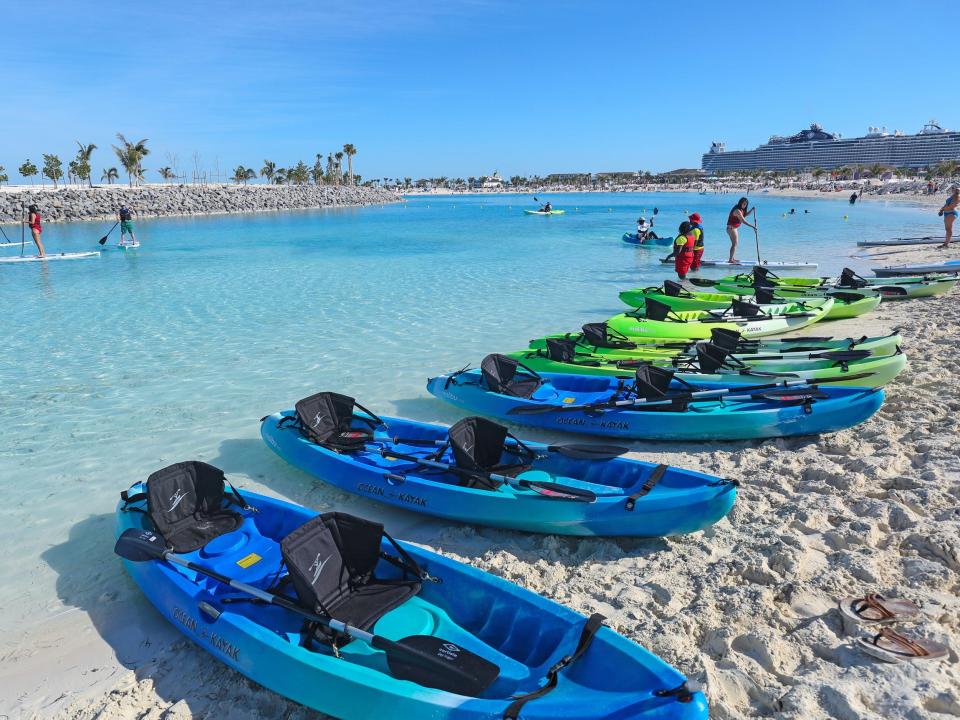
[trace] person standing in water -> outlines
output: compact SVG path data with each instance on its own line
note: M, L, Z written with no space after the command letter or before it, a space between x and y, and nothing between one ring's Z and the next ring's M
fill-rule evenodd
M726 230L731 242L730 252L728 262L732 264L740 264L735 256L739 238L739 227L743 224L756 230L756 226L749 223L746 219L748 216L754 214L755 208L748 208L749 204L747 197L741 197L737 203L731 210L728 218Z
M39 257L45 257L45 250L41 239L42 227L42 220L38 205L31 204L28 209L28 217L27 222L31 232L32 238L37 248Z
M693 232L693 224L689 221L685 221L680 224L677 235L674 241L674 250L673 254L674 258L675 270L680 280L685 280L687 273L690 269L694 258L694 248L696 241L696 237Z
M120 239L119 243L121 246L127 244L124 237L129 234L130 238L129 245L134 245L138 244L134 233L132 222L132 214L130 210L127 206L122 206L118 212L118 221L120 224Z
M693 249L693 255L690 267L690 270L695 272L700 269L702 257L705 248L704 241L704 231L702 223L702 218L699 213L695 212L688 217L692 227L691 231L695 238Z
M952 238L954 222L960 213L960 187L953 185L951 194L947 199L945 203L939 211L937 215L943 217L945 230L945 242L937 247L941 248L949 248Z

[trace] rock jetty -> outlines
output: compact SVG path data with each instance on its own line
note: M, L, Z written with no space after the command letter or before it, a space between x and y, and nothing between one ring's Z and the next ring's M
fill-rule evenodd
M379 204L401 201L400 195L382 189L350 186L304 185L152 185L143 187L101 186L91 188L65 187L57 189L6 189L0 193L0 222L20 222L22 210L32 204L38 205L45 223L114 218L119 207L125 205L131 209L135 217L142 217L257 212Z

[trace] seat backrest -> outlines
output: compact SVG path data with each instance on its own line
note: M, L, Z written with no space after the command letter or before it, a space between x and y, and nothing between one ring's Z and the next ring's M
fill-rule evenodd
M576 345L575 341L569 339L553 338L547 338L546 342L548 358L556 362L569 363L574 362L576 355Z
M243 520L238 513L226 509L225 476L220 469L200 461L187 461L168 466L151 474L147 480L147 512L156 530L176 552L190 552L201 547L214 538L236 529Z
M501 354L493 353L486 356L481 363L481 372L488 389L493 392L523 398L529 398L541 384L539 376L520 372L521 364L516 360Z
M717 346L733 353L739 345L742 339L742 334L738 331L726 328L711 328L711 342Z
M586 323L581 327L584 341L589 344L599 348L609 348L616 347L616 342L612 343L608 339L607 322L597 322L593 323Z
M356 587L369 582L379 561L383 526L377 523L343 513L331 512L317 516L292 532L281 541L281 552L300 603L313 611L327 615Z
M373 433L368 429L354 429L352 424L355 401L352 397L332 392L320 392L298 401L295 407L301 431L307 439L319 445L340 451L348 451L362 449Z
M674 374L671 370L647 364L637 367L635 374L636 391L640 398L651 400L664 397L667 393Z
M760 307L756 304L735 299L731 301L731 307L735 316L740 317L755 317L761 315L762 312Z
M756 303L761 304L774 304L776 301L774 290L772 286L756 285L754 286Z
M697 355L700 372L708 374L714 373L718 370L723 367L729 354L727 350L712 343L708 342L702 342L697 344Z
M666 321L671 311L671 306L651 298L645 298L645 318L656 321Z
M665 295L675 297L693 297L680 283L669 279L665 279L663 285L663 290Z
M868 282L848 267L844 267L839 278L838 286L846 288L852 288L857 289L866 287Z
M776 276L771 273L767 268L758 265L753 267L752 273L754 286L766 286L771 287L775 285L774 279Z

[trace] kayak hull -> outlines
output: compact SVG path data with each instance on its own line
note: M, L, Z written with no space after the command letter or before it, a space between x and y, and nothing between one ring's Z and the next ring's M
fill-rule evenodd
M622 237L622 242L635 247L650 248L660 246L669 246L673 243L673 238L653 238L641 243L637 238L636 233L624 233Z
M883 267L879 268L872 268L875 275L881 278L885 277L908 276L924 275L929 274L943 274L956 273L960 272L960 261L949 261L941 263Z
M794 289L784 286L779 286L775 292L779 295L783 295L786 299L802 301L808 298L821 297L834 297L834 303L830 310L822 320L829 320L848 319L866 314L876 309L883 299L882 295L874 290L866 289L862 291L844 291L822 290L814 288L798 288ZM716 290L724 293L754 295L755 287L731 284L720 283L716 285ZM858 294L863 296L857 300L850 300L834 294L836 292Z
M910 299L940 295L952 290L960 279L956 274L942 273L926 276L922 275L868 278L862 279L868 284L863 288L851 288L839 286L836 278L819 278L817 287L810 285L810 278L787 277L773 280L776 288L798 289L807 288L824 291L862 292L871 290L879 293L884 300L895 299ZM718 289L725 287L735 287L740 288L752 282L750 275L724 277L714 285Z
M767 373L781 373L785 376L779 379L820 381L829 380L832 386L866 387L882 387L896 378L906 367L906 355L899 353L885 356L872 356L841 365L830 359L795 359L785 355L782 359L750 362L748 355L740 360L745 360L750 367L741 371L724 369L717 373L704 373L678 370L675 375L678 379L697 384L709 383L729 385L753 385L775 380ZM538 373L565 373L614 377L632 377L635 370L631 367L619 367L616 359L605 362L598 356L586 356L591 361L582 361L578 364L553 361L542 352L532 351L524 351L507 354ZM673 367L669 359L655 359L650 363L667 368ZM844 376L860 375L869 372L869 377L844 380Z
M742 440L817 434L849 428L869 418L879 409L884 397L882 389L836 388L825 386L818 388L829 397L816 402L809 413L801 407L770 403L702 401L696 403L696 411L681 412L643 411L615 408L601 413L579 410L563 410L529 414L510 414L517 407L560 407L603 401L617 388L618 379L566 374L544 374L545 385L538 389L531 400L489 392L481 383L479 371L468 371L454 376L439 376L428 381L427 390L435 396L460 408L510 422L551 430L638 440L674 441ZM724 387L703 385L704 389Z
M340 645L340 658L316 642L312 651L300 645L301 617L276 606L247 602L222 602L238 593L223 585L162 561L124 562L128 572L157 610L189 639L217 659L261 685L307 707L346 720L367 720L374 717L437 720L493 720L501 718L513 695L534 691L549 668L574 647L584 622L584 616L497 577L410 544L402 546L439 583L425 582L419 594L382 616L372 631L395 641L412 634L432 634L479 654L501 667L500 676L481 698L465 697L397 679L388 672L382 652L359 640ZM653 691L679 686L685 677L651 653L605 627L599 630L588 653L569 669L554 692L524 707L524 720L665 719L701 720L707 718L706 699L698 691L689 703L654 696ZM268 590L282 569L278 540L316 515L315 511L247 492L244 497L258 512L245 511L242 527L183 557L238 580ZM129 528L152 529L147 514L123 511L117 507L117 535ZM400 577L400 571L382 560L375 571L380 578ZM396 552L385 543L382 550Z
M597 492L596 503L562 501L546 497L530 490L504 485L493 491L461 486L457 475L435 471L424 472L411 461L383 458L378 451L340 454L310 442L288 424L278 426L282 417L294 415L291 410L265 417L260 432L267 445L289 464L340 489L393 506L456 521L531 532L586 536L656 537L700 531L721 519L731 508L736 497L735 487L714 476L671 467L650 493L637 500L632 512L625 508L626 499L641 488L657 465L623 457L606 460L579 460L548 452L546 444L523 442L541 456L529 469L548 473L561 483ZM394 418L382 417L389 430L377 433L377 439L399 453L424 455L437 447L391 442L390 437L444 441L449 428ZM449 449L440 462L454 464ZM387 478L388 473L405 479Z
M524 213L528 215L537 215L541 216L556 215L561 215L565 214L566 210L553 210L549 212L538 211L530 210L524 210Z

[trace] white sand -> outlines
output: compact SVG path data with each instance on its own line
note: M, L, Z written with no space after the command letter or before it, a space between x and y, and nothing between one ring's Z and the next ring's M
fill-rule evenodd
M873 335L895 327L902 331L911 366L888 390L887 401L875 417L858 428L819 438L703 446L637 446L643 458L694 467L743 482L732 514L705 533L654 541L564 539L453 525L385 509L372 512L401 537L410 537L583 611L605 613L611 626L657 653L705 687L714 719L765 717L844 720L960 718L960 464L956 445L960 432L959 292L943 298L884 304L869 318L812 327L810 334ZM184 718L314 718L318 715L277 697L209 658L159 617L114 562L102 574L85 577L60 595L69 599L64 615L7 642L0 658L0 712L12 717L169 720ZM950 659L938 663L886 665L856 650L853 638L867 631L846 625L834 609L836 599L868 592L908 597L923 606L923 621L906 631L950 645ZM71 531L72 545L44 555L54 568L85 555L108 556L112 545L110 517L99 517ZM370 515L372 506L317 485L291 498L322 510L334 503ZM960 247L947 253L924 248L884 258L898 263L960 256ZM263 490L260 480L238 476L246 487Z

